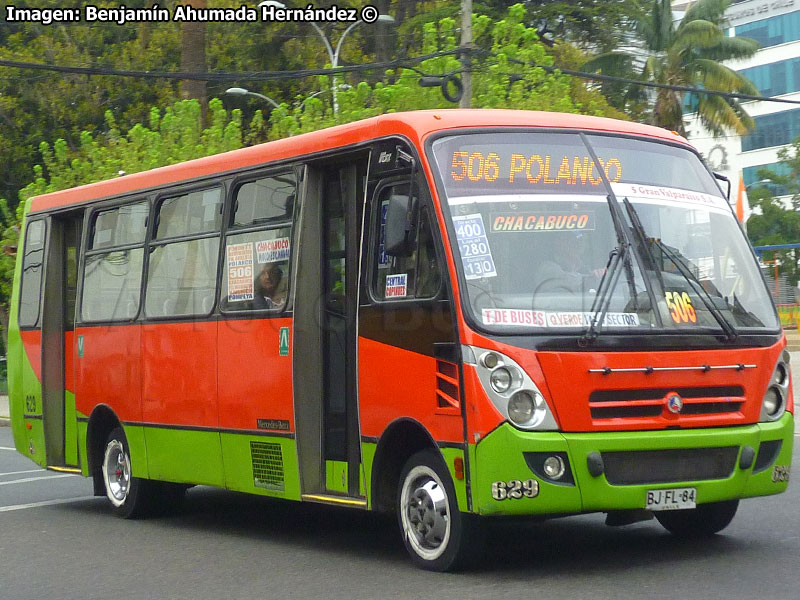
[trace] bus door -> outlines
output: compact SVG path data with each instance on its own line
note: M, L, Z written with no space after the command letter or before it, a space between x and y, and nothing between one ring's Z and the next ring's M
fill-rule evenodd
M294 346L293 357L296 431L303 498L334 501L341 496L361 499L363 495L360 484L361 457L356 378L356 311L358 303L358 283L361 218L364 198L364 182L367 170L367 155L349 155L346 160L309 166L304 184L304 198L301 218L296 280Z
M47 251L44 282L42 292L42 411L47 467L78 467L77 425L74 390L74 369L75 347L74 330L78 260L84 211L53 215L49 220Z

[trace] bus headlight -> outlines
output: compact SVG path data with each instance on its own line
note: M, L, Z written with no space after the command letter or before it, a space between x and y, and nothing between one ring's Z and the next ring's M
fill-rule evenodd
M508 369L502 367L492 370L490 377L490 384L495 391L499 393L505 393L511 386L512 380L512 376Z
M519 425L524 425L532 420L535 410L535 401L533 395L529 392L524 390L515 393L508 402L508 415L510 420Z
M463 364L473 365L486 394L500 413L516 427L522 429L556 431L558 427L552 412L544 396L529 376L514 360L498 352L470 346L463 346Z
M763 409L768 417L772 418L780 410L782 403L780 392L775 387L770 387L764 397L763 402Z
M781 418L785 412L789 389L790 378L788 365L785 361L786 357L782 356L778 361L773 371L769 386L766 391L762 400L762 405L760 419L761 422L775 421Z

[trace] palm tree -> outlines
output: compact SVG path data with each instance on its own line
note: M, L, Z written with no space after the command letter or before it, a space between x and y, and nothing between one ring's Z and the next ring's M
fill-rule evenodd
M634 23L638 41L635 52L611 52L596 56L584 65L584 69L664 84L701 88L717 91L759 95L758 90L747 78L726 66L720 61L750 57L759 49L759 43L749 38L725 36L722 30L725 12L731 0L699 0L690 6L679 23L674 21L670 0L652 0L652 8ZM653 106L649 109L651 124L685 133L682 115L684 92L660 87L654 92L641 86L632 85L617 95L623 108L644 100ZM743 135L754 126L753 120L743 109L738 101L715 95L698 93L694 107L702 124L716 136L732 130Z

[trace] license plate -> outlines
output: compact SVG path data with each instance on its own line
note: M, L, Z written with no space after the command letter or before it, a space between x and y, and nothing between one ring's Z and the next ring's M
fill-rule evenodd
M646 494L646 502L645 509L653 511L658 511L688 509L696 508L696 488L674 488L672 489L648 490Z

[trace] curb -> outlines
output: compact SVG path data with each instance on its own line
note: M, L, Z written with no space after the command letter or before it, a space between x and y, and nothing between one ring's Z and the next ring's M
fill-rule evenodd
M5 427L10 426L10 419L4 418L0 418L0 427Z

